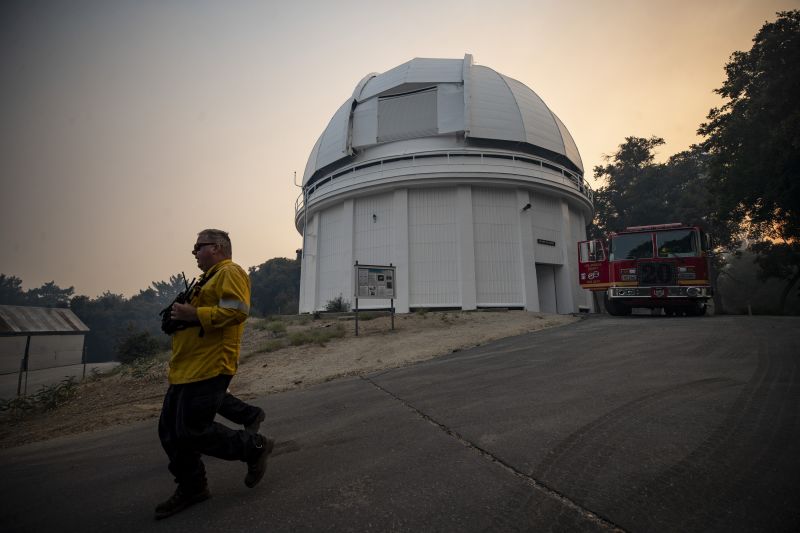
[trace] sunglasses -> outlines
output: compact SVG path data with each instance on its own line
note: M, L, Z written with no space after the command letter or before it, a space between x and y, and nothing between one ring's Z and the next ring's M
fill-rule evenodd
M210 245L215 245L219 243L208 242L204 242L206 243L196 243L193 248L193 253L195 253L199 251L202 247Z

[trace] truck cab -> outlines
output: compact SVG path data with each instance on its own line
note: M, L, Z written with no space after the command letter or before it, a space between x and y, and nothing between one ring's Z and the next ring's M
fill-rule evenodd
M699 227L673 223L656 225L628 227L624 231L612 234L606 239L587 240L578 243L579 283L585 289L602 293L606 310L613 315L629 315L633 308L663 309L668 316L676 315L697 316L705 314L707 301L711 296L709 242L705 233Z

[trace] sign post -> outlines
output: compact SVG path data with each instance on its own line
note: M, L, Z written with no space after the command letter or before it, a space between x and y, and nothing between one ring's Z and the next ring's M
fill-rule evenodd
M390 299L391 323L392 330L394 330L394 306L393 302L396 294L396 267L391 264L387 265L360 265L357 260L354 265L355 286L355 335L358 336L359 299Z

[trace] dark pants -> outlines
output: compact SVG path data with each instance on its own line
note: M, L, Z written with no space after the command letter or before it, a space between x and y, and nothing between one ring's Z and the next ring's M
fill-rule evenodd
M261 412L260 408L246 403L229 393L227 393L224 398L222 404L218 410L218 414L235 423L241 425L247 425L255 421Z
M256 436L242 430L236 431L214 421L215 416L226 401L227 389L232 376L220 375L210 379L188 384L170 385L165 396L159 423L159 436L163 447L169 459L169 469L178 484L191 491L198 489L206 484L205 468L201 458L201 454L228 460L250 461L257 457Z

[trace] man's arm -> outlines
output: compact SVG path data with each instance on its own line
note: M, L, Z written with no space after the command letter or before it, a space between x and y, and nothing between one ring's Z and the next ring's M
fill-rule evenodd
M243 323L249 315L250 301L250 283L246 273L239 268L227 268L216 275L216 291L220 298L213 306L194 308L195 320L199 320L203 328L207 330L226 327ZM186 309L187 315L193 311Z

